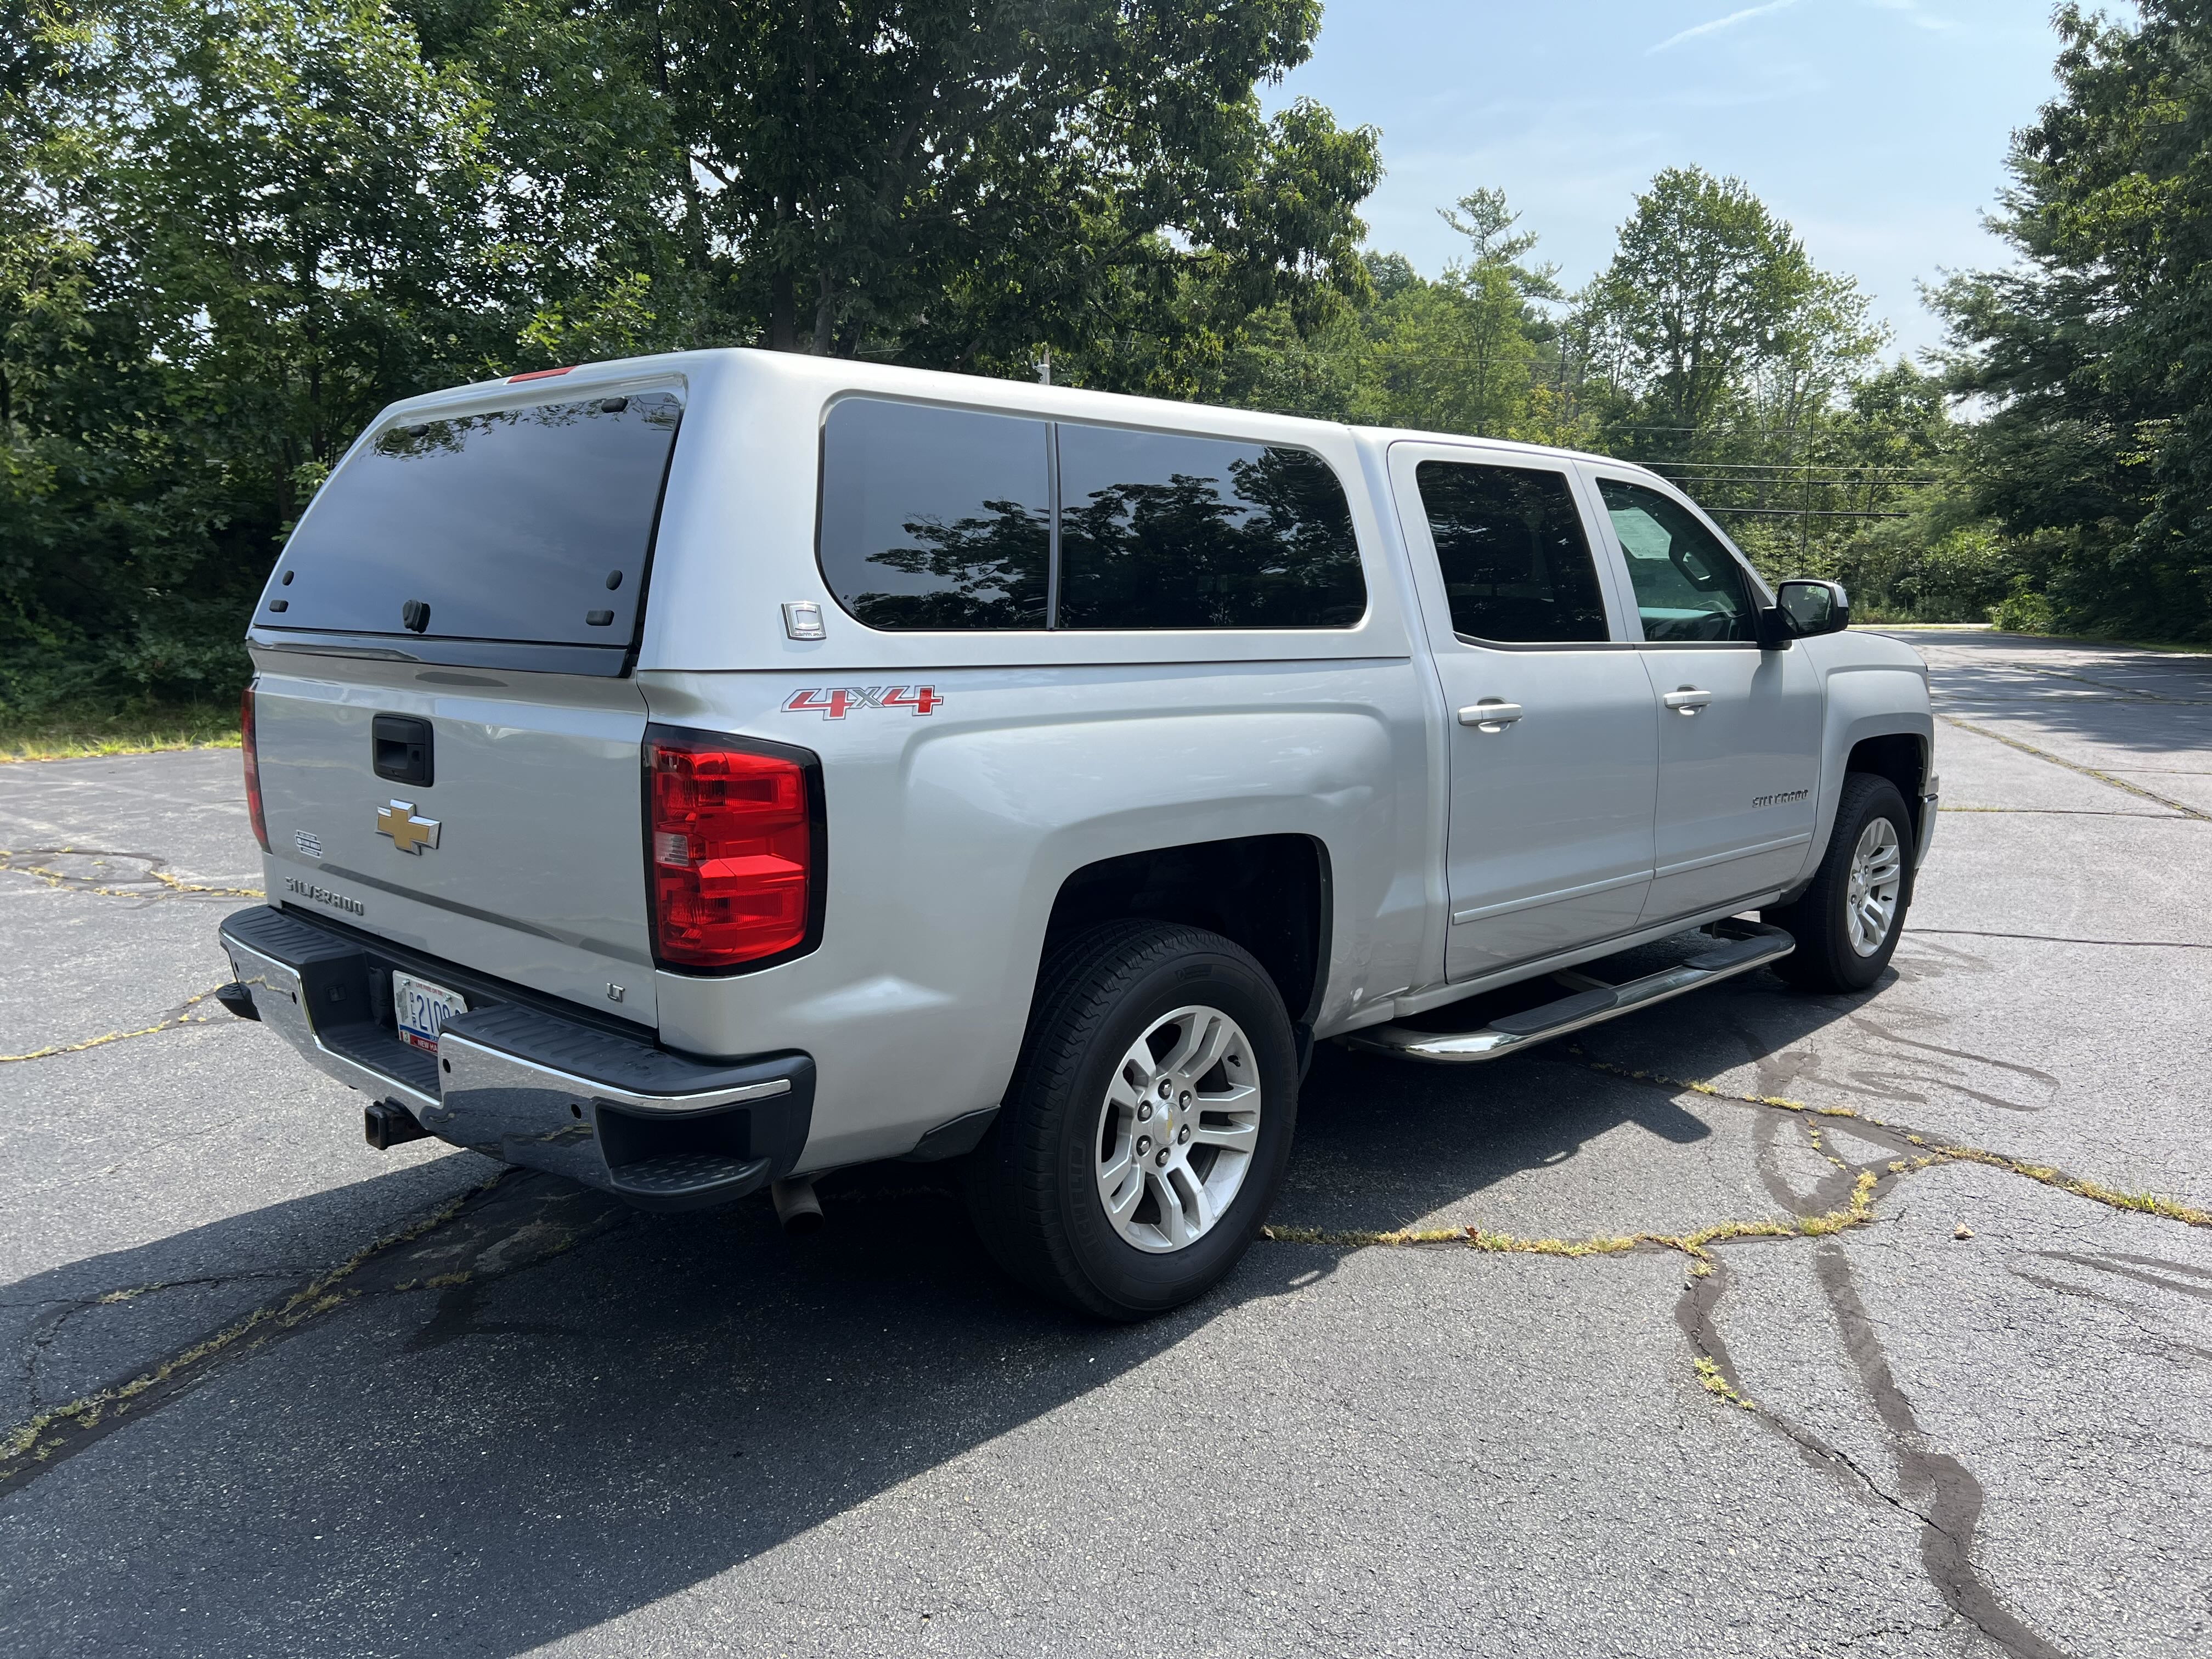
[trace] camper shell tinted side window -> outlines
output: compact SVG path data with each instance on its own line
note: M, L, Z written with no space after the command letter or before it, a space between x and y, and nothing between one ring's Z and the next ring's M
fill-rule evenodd
M831 592L863 624L889 630L1347 629L1361 621L1368 603L1348 501L1335 473L1319 455L1295 447L1042 420L855 397L833 404L823 427L819 561Z
M864 624L885 630L1017 629L1045 627L1051 526L1049 424L1032 419L851 398L834 405L824 425L819 556L824 575L841 604Z

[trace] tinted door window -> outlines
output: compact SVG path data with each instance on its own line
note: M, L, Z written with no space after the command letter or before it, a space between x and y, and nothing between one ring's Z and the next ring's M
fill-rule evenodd
M1656 490L1622 481L1601 478L1599 487L1626 561L1647 641L1754 641L1756 630L1751 592L1741 566L1718 539L1682 506Z
M1471 638L1499 642L1601 642L1609 637L1596 567L1568 480L1560 471L1425 460L1416 469L1419 490L1435 544L1455 633Z
M411 423L385 431L346 459L319 491L288 544L255 621L263 626L323 631L627 647L632 641L645 569L681 408L673 394L655 393L553 404Z
M1050 521L1048 425L1036 420L851 398L833 406L825 425L820 558L825 577L840 603L860 622L881 629L1018 629L1045 627Z
M1074 629L1347 628L1358 623L1365 611L1365 593L1348 503L1335 474L1319 457L1298 449L1064 424L1058 429L1062 498L1059 626Z

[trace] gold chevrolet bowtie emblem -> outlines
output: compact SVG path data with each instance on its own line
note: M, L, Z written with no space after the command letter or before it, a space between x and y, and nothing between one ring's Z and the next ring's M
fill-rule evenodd
M424 847L435 849L439 845L441 821L416 816L413 804L395 799L376 811L377 833L390 837L400 852L418 855Z

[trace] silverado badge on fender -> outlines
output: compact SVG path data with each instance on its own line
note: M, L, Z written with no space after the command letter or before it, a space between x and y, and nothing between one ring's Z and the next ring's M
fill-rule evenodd
M390 837L400 851L417 856L425 846L434 850L439 845L441 821L416 816L413 804L395 799L376 811L377 833Z

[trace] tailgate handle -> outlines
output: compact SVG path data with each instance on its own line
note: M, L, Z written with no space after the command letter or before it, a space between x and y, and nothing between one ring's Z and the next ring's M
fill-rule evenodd
M392 782L428 787L434 782L433 728L428 720L393 714L376 714L372 720L374 775Z

